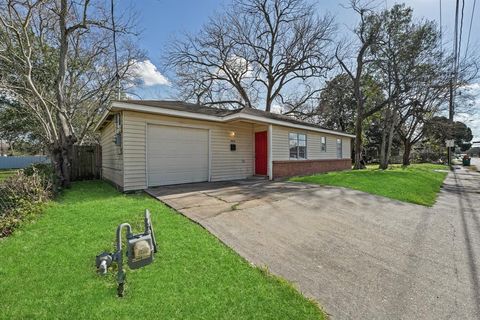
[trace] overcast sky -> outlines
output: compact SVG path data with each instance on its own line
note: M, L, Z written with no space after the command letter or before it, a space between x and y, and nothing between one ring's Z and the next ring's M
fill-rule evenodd
M133 9L139 14L138 27L142 31L139 45L146 51L148 60L138 65L137 70L143 79L143 84L135 91L144 99L165 99L172 98L175 92L170 79L173 75L161 73L161 57L170 40L175 36L180 36L185 32L195 32L207 21L208 17L230 4L230 0L143 0L139 1L129 0L117 0L117 12ZM383 7L390 7L396 3L403 2L414 9L414 15L419 18L435 20L440 24L440 3L442 3L442 26L444 33L444 41L447 48L452 46L453 30L455 15L455 0L424 0L390 1L386 0L378 3ZM349 36L349 30L356 25L356 16L349 10L342 7L347 1L312 1L320 14L330 14L334 16L337 24L340 36ZM470 40L469 51L478 51L480 47L480 1L475 9ZM458 119L466 122L473 129L476 140L480 140L480 99L477 99L476 104L477 115L457 115ZM465 50L474 0L465 0L462 46ZM480 94L480 84L473 84L472 88Z

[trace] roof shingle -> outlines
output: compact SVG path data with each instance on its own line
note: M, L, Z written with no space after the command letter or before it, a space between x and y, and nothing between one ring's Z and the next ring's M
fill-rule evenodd
M292 117L284 115L251 108L245 108L230 110L232 109L226 109L204 106L204 105L189 103L182 101L158 100L116 100L118 102L141 105L168 109L207 115L221 117L239 113L247 114L275 120L284 121L289 123L307 126L314 128L332 131L345 134L347 133L323 127L316 124L296 119Z

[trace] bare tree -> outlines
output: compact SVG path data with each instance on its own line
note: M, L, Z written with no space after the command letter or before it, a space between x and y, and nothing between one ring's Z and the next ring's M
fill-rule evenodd
M354 169L360 169L365 168L362 158L362 145L363 123L366 118L381 109L385 104L381 104L376 106L367 111L365 107L367 96L363 89L363 82L365 78L366 67L373 61L370 58L372 46L378 42L382 25L382 21L379 15L356 0L351 0L350 7L360 16L360 23L354 31L358 44L355 50L352 66L348 66L347 57L339 53L345 49L345 44L337 46L336 57L341 67L350 77L352 81L354 94L356 105L355 134L356 136L354 150L355 154L354 165Z
M97 117L117 91L118 80L129 78L128 69L141 54L126 38L122 40L119 48L118 71L115 67L116 58L113 53L111 11L97 3L93 5L87 0L80 2L68 0L52 1L32 1L8 0L0 5L0 87L16 100L31 113L40 124L44 138L47 143L56 172L62 186L70 186L70 168L73 144L82 142L93 125ZM115 31L124 35L130 34L131 21L127 18L118 23Z
M287 106L292 112L317 96L319 86L315 83L331 66L330 46L334 29L332 18L327 16L320 18L314 13L313 7L304 0L236 0L230 9L211 19L198 34L186 36L173 42L166 60L167 65L175 69L183 98L210 105L218 105L240 107L257 107L262 105L266 111L270 111L274 103Z
M402 118L398 125L397 130L404 147L402 162L403 166L408 166L410 163L410 154L413 146L423 138L425 134L424 126L437 112L437 104L440 100L436 97L431 98L431 94L425 93L422 101L417 100L413 101L410 107L406 110L405 110Z
M445 64L439 45L439 36L434 23L429 21L423 21L417 22L413 20L412 9L401 5L395 5L390 9L378 12L361 5L360 1L352 0L351 7L360 17L360 23L355 31L358 41L353 67L348 66L345 57L340 56L337 48L337 59L342 67L352 80L357 108L356 112L355 169L363 168L362 157L362 145L363 123L366 118L380 111L383 119L381 123L380 169L387 169L394 135L397 129L414 114L418 114L421 109L428 113L429 108L418 108L419 105L430 106L423 96L419 98L418 93L431 92L431 85L441 86L437 81L443 79L442 75L445 71ZM369 90L365 84L365 79L374 79L384 99L374 103L366 104Z
M462 62L461 70L458 74L458 81L454 88L451 82L451 57L443 58L444 53L433 50L426 53L419 61L418 65L417 75L413 75L409 82L410 89L403 97L404 107L398 110L399 118L396 130L402 141L404 149L403 154L403 165L410 165L410 156L413 146L424 138L427 133L427 126L431 124L432 119L436 119L442 114L448 114L448 104L452 90L460 88L475 78L477 73L477 69L475 60L472 56ZM466 92L456 97L457 104L462 103L458 108L459 111L469 113L471 102L474 98ZM454 132L445 132L446 136L454 136ZM454 126L448 126L449 130Z
M395 127L400 126L409 118L404 115L418 114L421 110L425 112L434 111L430 108L419 108L420 105L426 107L431 104L426 102L436 95L426 97L423 93L432 92L432 84L441 89L443 83L446 64L441 50L439 33L435 23L430 21L414 21L413 16L413 10L403 4L398 4L380 14L383 22L378 42L372 48L373 61L370 71L381 85L388 102L383 110L382 133L382 139L380 151L380 169L386 169L388 166ZM438 90L434 91L439 94Z
M419 59L417 71L412 70L412 77L408 80L409 89L399 100L403 104L395 110L398 118L395 129L401 140L404 148L402 164L406 166L410 164L410 154L412 149L415 144L422 140L425 134L425 125L434 117L442 112L442 106L448 101L449 87L449 80L448 73L446 69L447 62L442 59L441 55L437 55L434 50L427 53L423 59Z

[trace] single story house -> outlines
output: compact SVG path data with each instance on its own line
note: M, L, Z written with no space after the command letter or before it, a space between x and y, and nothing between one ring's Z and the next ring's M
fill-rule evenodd
M208 181L217 181L242 179L257 175L266 177L270 179L328 171L349 169L351 165L351 142L354 135L327 129L282 115L249 108L234 110L228 110L175 101L133 100L113 101L111 108L104 113L96 129L101 133L102 157L102 177L115 184L123 191L133 191L155 186Z

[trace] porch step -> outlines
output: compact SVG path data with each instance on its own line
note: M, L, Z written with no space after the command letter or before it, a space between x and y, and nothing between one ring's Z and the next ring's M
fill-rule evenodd
M258 175L254 175L254 176L249 177L245 180L268 180L268 176Z

